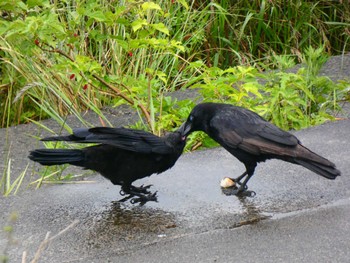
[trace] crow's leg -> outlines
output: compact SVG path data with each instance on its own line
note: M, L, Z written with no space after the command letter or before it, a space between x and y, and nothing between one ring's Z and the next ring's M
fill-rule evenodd
M235 179L231 179L234 180L237 184L241 185L236 189L234 189L229 192L230 194L228 195L247 196L254 196L257 194L253 191L249 191L247 190L248 188L247 184L250 179L253 175L255 170L256 164L257 163L254 163L250 164L245 164L246 168L246 171L240 176ZM244 178L245 176L245 178L243 182L239 182Z
M236 183L241 184L241 182L240 182L248 173L246 170L243 174L238 177L234 179L233 179Z
M243 182L244 183L238 183L241 185L237 188L238 187L231 189L227 189L229 188L223 189L222 188L222 192L226 195L235 195L240 197L249 196L247 197L252 197L256 195L257 194L253 191L248 190L247 183L251 177L253 175L248 175Z
M243 174L236 178L229 178L237 184L240 185L242 185L241 181L246 175L247 177L248 172L246 170ZM245 186L245 189L247 189L247 186Z
M240 185L240 186L238 189L238 193L244 191L248 189L248 188L247 184L250 179L253 175L257 164L256 162L252 162L248 163L244 163L244 164L246 168L246 172L244 173L235 180L238 180ZM245 177L246 175L246 177L243 182L244 183L240 183L240 179L241 180Z
M129 195L118 201L120 202L124 202L130 199L131 203L135 204L136 203L140 203L140 205L142 205L149 201L157 201L157 198L156 193L158 192L153 193L153 194L147 190L150 186L140 187L135 187L130 184L131 185L122 185L120 193L122 195Z
M249 174L248 174L244 181L242 182L244 183L241 183L239 188L237 189L237 193L234 195L243 196L254 196L257 194L253 191L249 191L247 190L248 188L247 184L250 179L253 175L253 173Z

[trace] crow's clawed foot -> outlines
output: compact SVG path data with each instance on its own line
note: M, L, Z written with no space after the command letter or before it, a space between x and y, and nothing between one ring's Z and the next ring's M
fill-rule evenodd
M124 196L128 194L133 195L143 194L146 195L151 194L151 192L147 190L153 185L149 185L145 186L141 185L140 187L136 187L136 186L131 185L127 187L125 187L123 186L121 190L119 192L120 195Z
M119 195L126 196L118 201L119 202L124 202L128 200L133 204L139 203L141 207L144 204L149 201L153 201L157 202L157 192L151 193L151 192L147 190L152 186L150 185L137 187L130 185L132 186L122 186L122 188L119 193L121 194Z
M132 198L130 201L132 204L137 204L138 202L140 206L142 206L147 202L151 201L158 202L157 197L157 191L152 194L144 195Z
M137 187L131 185L130 189L135 192L137 192L145 194L151 194L151 192L147 190L153 185L148 185L144 186L143 183L141 186Z

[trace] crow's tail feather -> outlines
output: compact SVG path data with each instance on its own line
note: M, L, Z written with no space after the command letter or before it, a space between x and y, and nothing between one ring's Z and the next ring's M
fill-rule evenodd
M77 166L84 166L84 154L81 150L73 149L36 149L38 150L31 151L29 156L27 157L30 159L43 165L48 165L46 166L54 165L67 164L71 164Z
M335 179L336 177L341 175L341 172L337 169L336 168L335 164L330 161L305 147L300 144L299 144L296 149L295 153L295 157L293 158L294 162L326 178L331 179Z
M341 172L333 165L326 165L308 160L302 159L296 159L295 162L316 173L326 178L331 179L335 179L336 177L341 175Z

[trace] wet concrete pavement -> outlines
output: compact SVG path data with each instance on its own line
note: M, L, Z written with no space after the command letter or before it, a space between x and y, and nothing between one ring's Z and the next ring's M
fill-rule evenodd
M78 222L52 241L47 248L40 252L40 262L235 262L348 262L350 257L350 113L348 106L342 120L303 130L295 133L305 146L333 161L342 172L342 176L332 182L298 166L275 160L260 164L248 187L256 192L256 196L243 198L224 195L218 185L224 176L237 176L244 170L243 165L222 148L200 151L183 155L172 169L162 174L136 181L134 185L153 184L151 191L158 191L158 203L150 202L141 208L128 203L118 204L120 189L98 175L89 176L77 183L55 185L45 184L36 191L32 186L21 190L17 196L0 197L0 228L12 224L14 231L9 238L4 230L0 232L0 255L8 255L11 262L20 262L25 250L27 262L32 259L48 232L53 236L74 222ZM12 175L18 175L29 162L26 157L29 150L42 145L30 136L43 136L47 135L35 125L21 125L7 130L0 129L0 136L8 140L0 140L0 151L3 160L10 151L12 162ZM349 75L350 55L345 61L330 60L324 74L336 77ZM111 112L107 119L115 121L114 126L128 125L138 115L122 112ZM58 132L59 126L51 121L44 121L49 126ZM13 223L9 222L10 213L15 213L19 216ZM72 168L65 172L84 173L78 168ZM90 122L99 126L98 118L92 118ZM68 120L73 128L75 120ZM34 180L28 176L25 180L28 182ZM3 172L2 162L0 168Z

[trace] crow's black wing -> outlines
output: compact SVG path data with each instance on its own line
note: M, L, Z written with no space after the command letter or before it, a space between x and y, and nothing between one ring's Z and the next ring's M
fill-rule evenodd
M299 142L295 136L287 132L280 129L274 125L266 121L257 114L248 110L237 107L233 110L232 109L218 112L210 121L210 128L213 134L211 136L220 143L225 145L227 147L235 149L240 149L256 155L263 153L268 154L273 154L280 153L281 149L295 147Z
M80 142L84 143L85 138L90 134L90 133L88 128L79 128L73 130L73 134L64 136L55 136L43 138L42 137L41 141L65 141Z
M159 137L148 132L133 129L121 128L97 127L88 129L84 128L76 129L74 130L72 135L66 136L62 136L50 137L42 139L42 141L70 141L80 143L97 143L110 145L115 146L121 149L142 153L149 153L170 154L174 151L173 147L166 142L163 137Z

